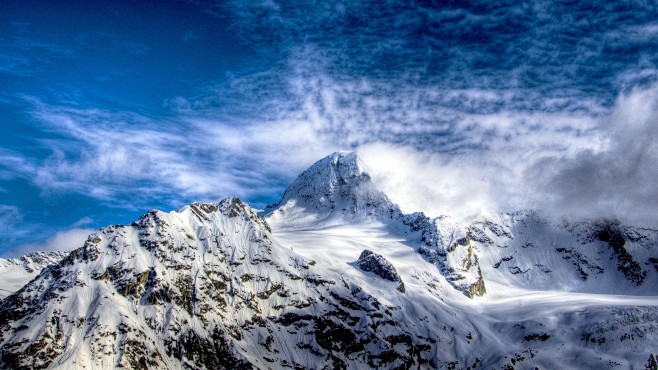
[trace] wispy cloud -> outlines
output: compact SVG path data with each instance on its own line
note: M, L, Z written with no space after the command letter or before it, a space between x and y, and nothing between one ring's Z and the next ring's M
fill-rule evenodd
M45 158L30 158L22 154L5 150L2 163L8 174L30 180L46 194L71 192L93 197L116 207L143 207L158 202L176 206L192 200L214 200L236 194L245 197L275 197L287 179L306 165L331 150L305 122L292 120L262 123L255 122L236 127L230 123L193 116L181 116L169 119L155 119L133 113L47 104L35 98L27 98L32 107L31 114L39 129L48 134L46 139L38 140L39 147L52 153Z
M83 217L74 223L73 223L72 227L75 228L79 228L84 226L88 226L92 224L93 224L94 220L90 217L86 216L84 217Z
M51 133L53 139L43 140L41 145L51 150L52 154L43 163L31 165L35 168L34 182L45 190L61 190L79 192L106 201L114 200L118 195L130 194L134 197L128 203L141 199L166 199L173 192L182 192L186 195L204 195L214 187L209 184L223 182L203 177L207 163L193 162L195 135L189 126L157 121L135 113L110 111L100 109L53 106L34 100L33 116L41 123L42 129ZM215 188L220 189L234 185L230 181ZM190 140L185 139L186 134L190 134Z
M0 237L5 247L0 250L0 255L7 251L9 247L26 237L29 237L35 230L35 225L30 224L24 220L24 215L18 207L13 205L0 204Z
M29 69L31 61L28 57L20 55L15 52L6 49L4 50L0 50L0 73L3 73L19 75L30 75L31 73Z
M547 108L543 99L569 97L562 109L581 109L579 98L592 99L611 106L617 94L616 75L630 69L636 69L636 63L645 56L653 61L658 44L650 35L658 11L653 6L641 1L630 2L627 7L612 3L592 4L588 2L568 4L545 1L526 3L499 1L468 3L443 3L422 5L418 3L369 1L361 2L315 2L311 5L300 1L283 1L231 2L227 10L235 15L237 29L244 37L261 46L263 53L288 56L294 59L308 59L309 55L298 55L299 47L316 49L315 57L325 64L332 75L355 76L370 76L391 81L404 81L419 86L430 86L440 89L465 89L472 88L515 91L514 106L528 109L543 110ZM637 80L633 83L649 83L653 80Z
M19 209L15 206L0 204L0 233L8 233L14 229L16 225L22 220L22 215Z
M652 216L658 197L652 186L658 177L651 165L656 159L654 121L658 66L657 10L645 1L630 2L628 7L610 3L492 2L423 4L399 1L264 1L192 2L223 19L233 21L231 30L255 50L254 59L199 86L195 94L172 96L162 103L163 112L149 114L92 103L73 97L52 100L36 97L25 99L28 124L43 136L33 138L34 153L0 150L0 178L20 177L39 187L45 196L62 192L83 194L115 208L174 207L192 200L213 200L235 194L260 203L277 198L294 176L315 160L335 150L354 149L362 151L375 180L409 211L469 215L529 208L543 208L555 215L566 213L580 217L618 217L629 222L657 225L658 220ZM149 52L148 45L132 44L100 32L79 38L78 45L140 55ZM28 72L32 65L21 49L46 47L0 43L0 70ZM193 32L180 37L193 41Z
M3 73L25 77L32 76L46 66L59 60L66 58L71 55L72 50L63 46L57 44L38 41L19 35L5 39L0 44L0 73Z

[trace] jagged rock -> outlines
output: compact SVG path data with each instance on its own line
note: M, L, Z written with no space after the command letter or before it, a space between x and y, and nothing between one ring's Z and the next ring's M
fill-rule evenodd
M486 292L484 280L478 258L473 249L472 240L474 227L465 229L453 223L446 217L440 217L428 222L423 223L422 240L427 246L419 248L419 252L426 257L429 262L435 263L452 286L470 298L484 295ZM486 235L479 238L478 240L484 240Z
M643 271L639 263L637 263L624 247L626 240L623 232L617 223L609 222L609 223L602 225L600 229L596 232L595 237L600 240L607 243L614 251L618 260L618 270L624 274L625 278L639 286L643 284L648 272Z
M484 279L482 275L481 269L478 266L478 277L476 281L468 287L468 292L467 296L470 298L474 298L476 296L482 296L486 293L486 289Z
M374 273L376 275L386 280L394 282L399 282L397 289L401 292L405 292L404 284L401 279L394 266L384 257L369 250L364 250L360 255L356 262L356 264L361 270Z

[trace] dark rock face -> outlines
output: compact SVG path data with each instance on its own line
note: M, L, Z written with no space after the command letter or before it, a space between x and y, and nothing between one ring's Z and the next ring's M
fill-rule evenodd
M645 366L645 369L652 370L657 370L658 368L658 363L655 356L652 354L650 354L649 358Z
M617 225L613 223L610 223L602 226L595 236L598 240L605 242L613 249L618 259L618 270L624 274L625 278L639 286L643 284L647 274L628 252L625 247L626 239L622 229Z
M364 250L361 254L356 262L356 264L361 270L374 273L384 279L391 281L400 283L397 289L401 292L405 292L404 284L393 265L386 259L384 257L369 250Z

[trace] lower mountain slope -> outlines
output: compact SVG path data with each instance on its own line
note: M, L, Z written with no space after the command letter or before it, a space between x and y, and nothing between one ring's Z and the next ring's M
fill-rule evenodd
M394 296L399 303L394 304L403 314L399 324L423 330L442 335L436 344L437 368L465 369L470 367L487 369L536 368L560 369L565 368L610 369L642 368L650 356L657 352L653 343L658 337L658 297L651 296L614 295L544 290L540 291L510 286L508 280L503 283L487 279L487 293L472 300L455 288L450 276L444 276L435 264L416 251L427 246L423 239L423 232L399 229L394 231L389 223L376 222L338 225L316 229L282 229L276 222L272 222L273 238L283 241L301 255L316 260L318 267L353 282L381 300ZM397 283L382 278L375 273L362 271L356 264L364 250L380 255L393 265L405 287L405 294L397 292Z

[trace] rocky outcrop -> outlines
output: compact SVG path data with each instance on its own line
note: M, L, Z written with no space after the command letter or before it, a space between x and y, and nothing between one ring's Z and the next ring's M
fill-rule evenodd
M600 226L598 231L593 235L599 240L605 242L612 248L617 258L618 263L617 264L618 269L624 276L624 277L638 286L642 285L647 275L647 272L642 270L640 264L635 261L625 248L626 240L623 230L621 229L619 225L613 222L609 222Z
M404 293L405 289L404 284L401 279L394 266L384 257L369 250L363 250L355 264L362 270L367 272L371 272L380 277L386 280L399 283L397 289L399 291Z
M468 287L468 296L469 298L473 298L476 296L482 296L486 293L486 289L484 279L482 275L481 269L478 266L477 279L477 280L469 286Z
M450 223L446 217L440 217L424 224L422 231L422 240L426 245L419 248L419 253L424 256L430 262L435 263L450 284L468 297L483 296L486 292L485 283L477 256L474 252L472 241L478 239L477 231L472 228L463 228L455 224Z

